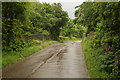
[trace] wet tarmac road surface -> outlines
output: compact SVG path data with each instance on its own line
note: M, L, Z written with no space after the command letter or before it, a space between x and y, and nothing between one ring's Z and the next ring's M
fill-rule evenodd
M3 78L89 78L89 76L88 72L84 58L84 55L82 50L81 41L73 41L75 42L60 43L51 45L51 46L45 48L26 58L21 60L15 64L10 65L7 67L3 69Z

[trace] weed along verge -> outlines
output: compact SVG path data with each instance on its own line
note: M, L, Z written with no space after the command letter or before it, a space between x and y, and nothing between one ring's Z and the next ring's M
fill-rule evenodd
M33 54L38 51L52 44L54 44L58 42L56 41L43 41L35 40L31 43L28 44L32 46L26 47L18 51L10 51L6 52L8 51L3 51L2 54L2 67L5 67L9 65L10 64L16 63L18 61L32 54Z
M96 54L97 50L95 50L91 48L90 47L89 42L87 42L83 41L82 43L84 55L85 55L85 59L88 70L89 73L91 78L107 78L108 74L108 73L105 72L100 70L101 69L100 65L101 65L100 61L102 60L100 59L99 59L97 55Z

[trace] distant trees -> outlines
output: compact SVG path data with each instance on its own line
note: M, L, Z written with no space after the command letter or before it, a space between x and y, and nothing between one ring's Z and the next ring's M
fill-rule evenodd
M42 27L45 29L49 32L52 38L52 39L57 40L59 39L60 31L60 27L65 26L65 24L66 24L68 20L68 16L67 12L63 11L62 8L61 4L59 3L55 4L57 3L52 4L52 6L48 5L50 4L44 4L48 6L44 7L50 10L47 10L46 18L47 20L44 19L46 23L45 25L47 26Z
M73 20L69 19L69 20L66 25L66 26L61 27L61 36L70 37L68 38L72 39L72 37L81 38L83 37L84 29L84 27L80 25L76 24L74 24Z
M60 27L64 26L68 20L68 16L67 12L64 11L63 12L62 7L60 3L55 3L51 5L46 3L40 4L42 3L37 3L35 4L36 8L35 6L34 11L32 11L32 13L30 17L30 19L34 28L34 30L40 30L38 29L42 30L40 29L45 30L47 30L50 35L51 35L52 39L57 40L59 39L60 29ZM33 31L32 33L34 33Z

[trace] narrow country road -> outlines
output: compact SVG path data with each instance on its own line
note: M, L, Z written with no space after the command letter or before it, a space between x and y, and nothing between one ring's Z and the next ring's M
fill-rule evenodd
M3 78L89 78L89 76L88 72L84 58L84 53L83 55L81 43L80 41L75 41L73 42L61 43L50 45L52 46L47 47L32 55L24 59L23 59L15 64L10 65L7 67L3 69Z

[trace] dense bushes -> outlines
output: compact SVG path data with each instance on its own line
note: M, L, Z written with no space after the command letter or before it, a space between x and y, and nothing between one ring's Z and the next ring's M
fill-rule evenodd
M91 41L92 43L92 38L89 38L85 37L82 41L83 50L85 58L86 63L90 77L93 78L107 78L108 77L108 73L103 70L101 70L101 64L102 66L101 61L102 60L104 60L102 55L99 54L102 53L103 53L102 48L97 49L93 49L92 46Z
M102 66L101 64L101 69L102 69L109 73L110 74L110 78L111 77L117 78L120 77L120 62L119 64L120 56L120 50L119 52L120 44L120 35L119 37L120 31L120 22L119 24L120 20L120 2L116 3L99 3L99 6L98 3L95 4L97 9L97 11L99 14L100 20L101 18L100 22L97 23L97 28L95 30L96 34L95 35L95 39L92 41L96 44L93 47L97 49L102 48L102 52L103 51L101 54L103 59L101 62ZM101 7L102 6L104 7ZM101 9L98 9L99 8Z
M1 46L3 46L3 50L15 50L20 47L22 47L23 43L22 39L21 41L22 26L21 21L23 20L20 18L24 18L20 15L24 15L24 7L20 5L25 5L22 3L3 3L2 6L2 18L3 16L2 21L2 38L3 42L2 40L3 45Z
M115 2L117 3L112 2L110 3L106 2L102 3L93 2L89 3L85 2L87 3L83 3L78 10L77 12L76 10L76 14L80 14L75 16L77 16L77 20L74 20L78 23L80 23L87 27L88 27L88 32L92 30L93 31L95 31L95 33L94 37L90 43L92 48L96 50L97 48L98 52L95 54L99 55L96 57L101 58L100 66L102 71L107 71L105 72L109 73L109 77L116 78L120 78L120 49L119 51L120 45L120 2ZM90 7L88 8L92 10L89 10L87 9L88 5ZM91 16L87 13L91 13L92 14ZM92 18L92 22L91 20Z

